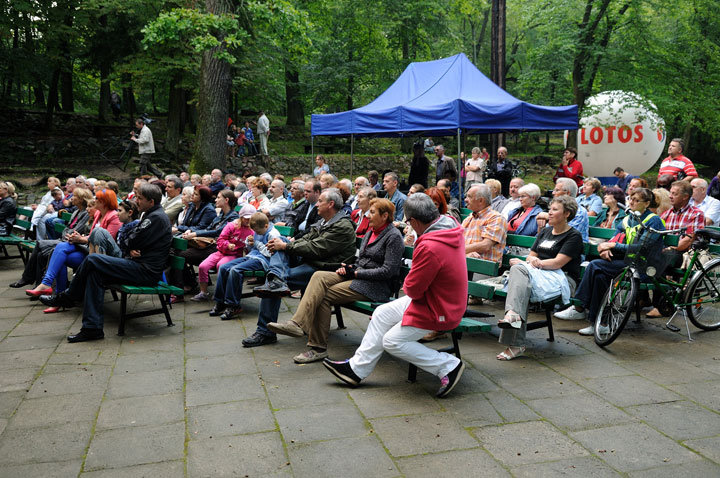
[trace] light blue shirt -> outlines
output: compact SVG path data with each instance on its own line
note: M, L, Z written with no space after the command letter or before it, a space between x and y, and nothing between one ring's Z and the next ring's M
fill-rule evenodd
M588 197L583 194L583 195L576 198L576 200L579 206L585 208L589 212L594 212L596 216L600 214L603 206L601 198L597 195L593 194Z
M578 207L578 210L575 216L568 224L582 234L583 242L588 242L589 234L589 223L588 216L587 212L584 207Z

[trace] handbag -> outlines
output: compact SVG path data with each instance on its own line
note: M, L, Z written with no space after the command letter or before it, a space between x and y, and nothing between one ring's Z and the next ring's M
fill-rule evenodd
M200 249L204 249L216 243L216 241L214 238L204 237L196 237L188 240L188 246L193 248Z

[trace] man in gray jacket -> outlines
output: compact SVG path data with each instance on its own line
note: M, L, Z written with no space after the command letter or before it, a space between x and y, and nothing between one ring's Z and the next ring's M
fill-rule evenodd
M395 211L394 205L387 199L373 199L369 210L370 230L364 237L360 246L360 253L355 265L342 264L336 271L319 271L313 274L296 312L290 321L283 323L269 323L268 328L273 332L294 337L308 336L308 350L294 357L295 363L306 363L318 361L328 356L327 347L330 326L332 306L357 301L386 302L395 291L393 286L400 271L401 260L404 247L402 236L398 229L392 225Z

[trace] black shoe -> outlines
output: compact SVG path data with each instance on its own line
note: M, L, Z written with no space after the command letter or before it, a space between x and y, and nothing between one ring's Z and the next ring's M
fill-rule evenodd
M69 296L66 291L61 293L53 295L43 295L39 297L40 302L47 306L53 307L57 307L70 308L74 306L74 302Z
M460 361L457 367L451 371L448 375L444 376L441 380L441 386L436 394L436 397L441 398L446 397L452 390L458 382L463 372L465 367L464 362Z
M32 284L32 281L26 281L21 278L21 279L9 285L9 287L14 288L19 288Z
M265 335L255 332L252 336L242 340L242 345L247 348L260 346L270 344L278 342L276 336L271 336Z
M209 313L209 316L214 317L221 316L225 310L226 308L225 304L223 303L216 303Z
M220 315L220 319L224 321L227 320L232 320L237 318L241 315L242 311L242 308L238 307L229 307Z
M357 376L352 369L349 363L349 360L341 361L332 361L325 357L323 364L331 373L344 382L354 387L358 385L362 379Z
M72 343L104 339L104 334L102 329L94 329L82 328L78 334L67 336L68 342Z
M286 282L279 278L274 276L269 278L263 286L256 287L252 290L257 296L269 298L283 296L288 296L291 292L286 283Z

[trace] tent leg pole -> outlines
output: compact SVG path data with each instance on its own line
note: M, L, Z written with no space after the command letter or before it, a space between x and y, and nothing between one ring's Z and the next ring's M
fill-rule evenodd
M461 149L461 130L459 127L457 130L457 142L458 146L457 151L457 159L458 165L457 169L458 175L457 179L458 183L458 198L461 208L463 204L462 195L463 197L462 191L463 187L462 186L462 179L461 172L462 168Z
M353 172L354 152L354 134L351 134L351 154L350 173L350 177L352 181L353 176Z

